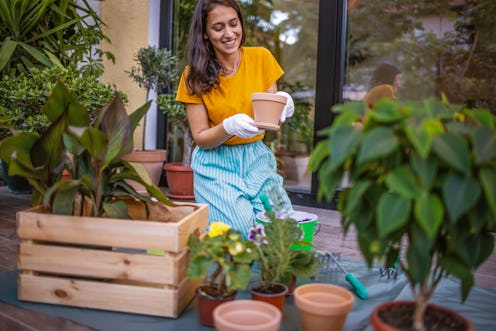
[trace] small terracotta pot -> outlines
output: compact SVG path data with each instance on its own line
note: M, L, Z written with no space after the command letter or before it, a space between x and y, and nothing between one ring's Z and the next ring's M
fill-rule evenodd
M285 105L287 101L286 97L272 93L252 93L251 98L253 107L255 124L254 122L253 125L263 129L272 130L278 130L279 128L280 117Z
M294 300L299 312L303 331L311 331L316 330L323 331L327 330L332 331L339 331L343 329L347 316L353 305L354 297L352 293L346 289L342 287L330 284L316 283L309 283L297 287L294 292Z
M162 167L167 157L167 150L133 150L132 152L124 156L123 159L128 162L140 163L144 166L148 173L151 179L153 184L158 186L162 172ZM137 192L141 194L147 194L146 188L141 184L131 180L126 180L130 185L134 187Z
M282 315L279 309L268 303L262 301L246 300L236 300L220 304L214 311L214 325L217 331L250 331L254 330L259 331L278 331L281 325Z
M383 321L379 315L381 311L390 309L394 309L394 307L405 306L414 306L416 302L410 301L393 301L384 303L376 307L373 311L370 318L373 328L377 331L402 331L402 329L397 328L390 325ZM438 312L446 315L450 315L452 320L458 322L466 327L465 330L468 331L473 331L474 328L471 322L458 313L450 309L440 306L432 304L428 304L427 310L434 310Z
M230 296L219 298L213 298L209 296L204 295L201 291L201 287L196 290L196 294L198 306L198 314L201 325L202 324L209 327L214 327L214 321L213 312L216 307L223 303L234 300L236 293L235 291L232 296Z
M165 163L163 166L166 175L168 188L169 190L167 196L173 199L194 200L194 176L192 168L188 166L186 166L179 162L174 162L170 163Z
M251 295L252 300L256 300L266 302L271 304L277 307L282 313L284 309L285 297L288 290L287 286L283 284L272 284L271 288L276 289L270 293L261 292L262 283L254 283L249 288Z

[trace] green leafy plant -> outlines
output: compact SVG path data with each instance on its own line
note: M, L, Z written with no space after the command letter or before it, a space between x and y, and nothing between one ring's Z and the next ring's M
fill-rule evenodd
M311 157L311 169L318 172L320 198L332 199L345 173L349 176L350 185L339 192L338 205L345 232L353 226L357 229L359 247L369 266L377 259L384 259L387 266L392 264L401 253L401 266L410 284L416 304L412 326L416 330L423 330L423 318L428 302L442 278L451 275L461 280L461 299L465 300L474 282L473 272L493 253L494 237L491 233L496 227L496 120L488 110L466 108L435 99L428 99L421 102L401 102L386 100L378 102L373 110L367 110L363 125L356 125L366 111L362 102L354 102L337 105L332 110L339 114L331 127L321 132L325 138L316 147Z
M89 211L88 216L120 218L130 218L127 206L128 202L141 201L148 208L152 204L152 197L165 205L173 206L179 218L192 211L191 207L184 208L175 205L153 184L146 170L142 165L123 161L122 157L131 151L133 144L133 133L140 120L149 108L149 101L129 116L117 92L109 104L99 111L96 118L91 122L88 110L77 102L65 85L59 82L52 90L43 108L43 112L51 123L41 135L35 132L24 132L5 138L0 144L0 156L9 166L9 174L25 177L33 187L33 203L37 205L41 204L53 213L70 215ZM141 195L126 181L133 180L143 185L151 196ZM61 175L64 168L70 172L71 180L61 181Z
M70 67L66 69L55 67L53 68L33 68L27 72L21 73L14 77L4 76L0 81L0 107L4 124L15 131L32 131L40 133L46 129L49 124L49 120L42 111L44 105L50 92L61 79L74 96L75 100L80 103L89 111L90 119L96 118L98 112L102 107L110 102L114 96L114 92L111 86L100 82L96 76L82 76L78 69ZM126 101L127 97L124 93L119 92L122 99Z
M294 249L292 246L296 244L303 245L311 245L301 240L303 237L303 231L296 221L290 218L285 218L280 212L266 212L269 221L263 224L258 224L249 229L248 239L254 243L257 256L257 260L260 264L261 292L269 292L271 287L277 283L288 284L293 276L300 278L309 278L316 275L320 266L320 261L314 252L306 250Z
M183 139L182 159L182 163L187 166L190 166L191 162L191 157L194 144L189 125L185 108L183 104L176 101L174 92L169 94L162 94L158 95L157 100L157 104L164 114L166 114L170 122L175 125L177 129L181 132Z
M102 57L105 56L114 62L114 57L112 53L103 51L97 47L103 40L110 42L107 36L103 34L102 29L103 23L96 12L92 8L87 0L78 1L66 0L3 0L0 4L0 18L2 22L0 29L0 72L13 77L22 72L26 72L30 67L65 67L78 64L81 72L85 75L93 75L98 76L103 72Z
M147 99L149 99L150 90L154 89L159 93L172 93L172 89L175 88L178 80L178 67L177 69L178 60L176 56L170 51L166 49L162 49L155 46L149 46L144 48L139 49L135 58L137 65L132 67L131 71L127 71L128 74L139 86L147 89ZM146 130L146 119L145 117L144 130ZM143 135L143 149L144 147L144 139L145 135ZM161 107L158 102L157 100L157 105Z
M251 265L256 257L254 250L253 243L245 240L239 232L232 229L226 224L219 222L214 222L210 224L208 233L202 238L193 235L189 237L188 244L190 251L190 260L187 272L188 277L194 279L204 279L204 283L201 289L204 294L216 298L224 297L232 295L237 289L246 289L251 275Z

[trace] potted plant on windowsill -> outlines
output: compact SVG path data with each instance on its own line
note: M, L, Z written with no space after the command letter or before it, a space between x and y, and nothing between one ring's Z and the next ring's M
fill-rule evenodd
M194 143L189 126L185 106L175 100L175 93L160 94L157 99L157 103L159 107L167 117L172 124L178 129L183 138L182 145L182 162L173 162L164 164L164 169L166 173L168 186L169 190L168 194L170 198L185 199L194 199L194 192L193 171L191 167L191 159Z
M369 266L377 259L385 259L385 265L392 265L400 253L401 265L412 289L414 301L408 305L410 329L425 330L428 326L426 311L431 310L429 301L440 281L450 275L461 280L461 298L465 301L474 282L473 273L492 253L495 239L491 233L496 227L496 122L489 110L465 108L434 99L428 99L421 103L404 103L388 100L380 101L363 117L365 111L363 103L346 103L333 108L339 115L330 128L322 131L327 138L316 146L311 159L312 171L319 171L319 196L331 200L345 172L349 174L350 186L339 192L338 206L345 232L353 226L357 229L359 247ZM377 327L377 322L383 320L374 314L371 322ZM361 126L355 124L363 118L367 118ZM461 321L455 316L451 321Z
M152 92L159 93L169 92L175 85L178 79L177 58L171 51L153 46L149 46L139 49L135 58L137 65L132 67L128 74L138 85L139 87L146 88L147 92L146 100L149 100ZM148 171L155 185L158 185L163 165L167 158L167 154L166 150L160 149L146 149L145 139L147 126L146 116L143 121L142 148L140 149L135 148L130 154L125 157L126 161L143 163ZM138 190L143 190L143 186L137 186Z
M191 235L188 240L188 246L190 250L190 262L187 271L187 277L194 279L203 279L203 284L196 289L197 294L199 318L201 323L210 327L214 326L213 310L223 302L234 300L237 291L247 287L251 274L251 265L255 258L253 243L244 239L242 235L225 224L220 222L214 222L210 224L208 233L203 237Z

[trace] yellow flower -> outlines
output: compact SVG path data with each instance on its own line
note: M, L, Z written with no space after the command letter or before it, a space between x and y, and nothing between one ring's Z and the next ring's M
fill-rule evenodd
M215 237L221 235L222 235L226 232L231 228L230 226L224 223L220 222L214 222L210 224L210 228L208 234L209 237Z

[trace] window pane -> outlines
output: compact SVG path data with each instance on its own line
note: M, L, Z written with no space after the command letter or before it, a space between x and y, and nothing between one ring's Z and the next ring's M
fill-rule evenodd
M496 34L494 33L496 5L495 0L399 0L395 1L385 0L368 1L360 0L348 0L348 16L346 60L346 78L343 99L360 100L370 88L374 72L380 64L387 63L395 66L402 72L402 82L396 92L398 98L406 100L419 100L432 96L440 97L443 92L451 103L465 103L471 106L484 106L496 110ZM382 83L391 78L386 73Z

